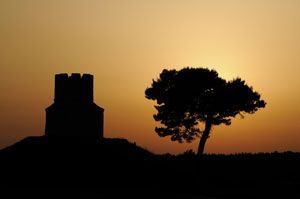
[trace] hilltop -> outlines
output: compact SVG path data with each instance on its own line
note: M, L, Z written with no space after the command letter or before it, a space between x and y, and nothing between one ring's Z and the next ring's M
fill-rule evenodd
M116 188L125 190L123 184L127 185L130 181L140 177L138 173L142 173L147 167L147 162L154 158L153 154L124 139L114 138L108 138L99 140L88 137L54 137L42 136L40 137L28 137L15 144L0 151L0 155L2 164L1 176L5 183L3 190L12 190L7 193L19 196L27 195L31 197L39 195L48 196L53 199L58 195L77 197L84 193L100 189L103 195L117 194L112 190ZM15 192L16 188L22 192Z
M43 136L39 137L28 137L15 144L0 151L2 166L1 174L4 183L2 192L10 196L22 197L53 198L61 197L66 198L112 198L119 197L144 198L264 198L272 197L293 198L300 198L300 170L300 154L292 152L278 153L241 154L229 155L205 155L200 158L191 152L178 155L165 154L161 155L154 154L123 139L115 138L98 140L85 137L52 137Z

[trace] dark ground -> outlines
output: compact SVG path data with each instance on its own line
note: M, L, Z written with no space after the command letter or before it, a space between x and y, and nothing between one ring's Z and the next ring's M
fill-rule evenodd
M224 155L205 155L200 158L190 152L180 155L155 155L123 139L108 139L98 140L80 137L75 138L65 137L43 137L29 137L7 148L0 151L1 169L1 177L0 198L118 198L122 197L139 198L201 198L205 199L234 198L238 199L249 198L300 198L300 153L287 152L283 153L271 153Z

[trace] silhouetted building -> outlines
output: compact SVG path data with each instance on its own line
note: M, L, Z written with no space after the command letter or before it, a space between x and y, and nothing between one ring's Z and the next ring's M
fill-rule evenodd
M103 115L104 109L96 105L93 100L93 76L89 74L85 74L81 75L74 72L70 77L68 74L55 74L55 94L54 103L46 109L46 122L45 135L50 136L95 136L103 138Z

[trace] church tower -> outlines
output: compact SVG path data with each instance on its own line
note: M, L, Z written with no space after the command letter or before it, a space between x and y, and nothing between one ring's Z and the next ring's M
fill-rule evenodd
M104 109L98 106L94 103L93 96L93 76L89 74L85 74L81 75L77 73L73 73L70 77L68 74L55 74L55 90L54 103L46 109L46 121L45 136L91 136L96 137L103 138L103 118Z

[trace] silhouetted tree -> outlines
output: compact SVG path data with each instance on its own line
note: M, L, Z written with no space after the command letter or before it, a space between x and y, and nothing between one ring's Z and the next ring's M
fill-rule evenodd
M260 94L253 91L253 88L248 86L245 82L239 78L234 79L231 81L227 81L219 77L217 71L204 68L184 68L178 71L164 69L157 80L153 80L151 87L146 89L145 94L147 99L156 100L158 104L154 107L159 111L154 115L154 119L159 122L164 126L155 128L156 133L161 137L170 136L172 141L177 141L181 142L184 140L190 142L196 138L201 136L198 151L198 155L202 155L206 141L209 137L213 125L221 125L219 124L231 125L231 119L239 114L242 118L244 113L254 113L260 108L264 108L266 104L265 101L260 99ZM199 128L200 121L206 124L203 132Z

